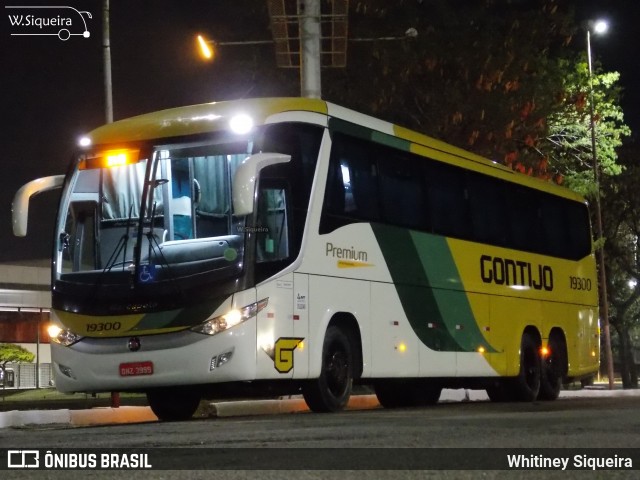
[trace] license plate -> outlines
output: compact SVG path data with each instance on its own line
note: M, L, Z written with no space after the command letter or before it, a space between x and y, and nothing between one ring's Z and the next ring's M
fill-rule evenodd
M132 376L149 375L153 374L153 363L149 361L143 361L145 362L140 362L124 363L120 364L119 368L120 376Z

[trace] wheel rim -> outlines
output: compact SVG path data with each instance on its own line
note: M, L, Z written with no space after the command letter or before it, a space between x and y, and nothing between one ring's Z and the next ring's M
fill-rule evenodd
M326 369L326 376L327 386L330 392L336 397L342 396L348 387L349 377L349 364L347 355L344 350L334 350L327 356Z

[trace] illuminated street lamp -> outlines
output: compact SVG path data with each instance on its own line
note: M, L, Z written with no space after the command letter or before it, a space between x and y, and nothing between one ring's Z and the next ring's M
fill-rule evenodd
M597 157L596 142L595 107L593 80L592 58L591 45L591 34L604 34L608 29L608 25L606 21L600 20L589 24L587 31L587 46L588 68L590 95L590 121L592 156L592 161L596 190L595 194L596 228L596 232L599 239L603 239L603 233L600 194L600 175ZM603 339L609 386L609 390L614 388L613 358L612 356L609 315L604 250L603 245L598 251L599 289L602 322Z
M197 46L201 57L206 60L213 60L215 57L215 47L220 46L249 45L271 44L275 43L271 40L240 41L234 41L220 42L213 40L209 40L199 34L196 38Z
M302 40L300 69L301 97L320 98L321 93L320 71L321 67L320 54L333 54L337 52L321 52L316 47L318 41L325 38L320 36L320 31L312 24L311 29L312 33L307 32ZM196 39L197 49L201 58L206 61L213 61L216 56L216 47L222 46L277 44L274 40L236 41L219 42L214 40L210 40L201 35L197 35ZM367 38L343 38L349 42L368 42L391 41L414 39L418 36L418 31L414 28L408 28L402 36L394 36Z

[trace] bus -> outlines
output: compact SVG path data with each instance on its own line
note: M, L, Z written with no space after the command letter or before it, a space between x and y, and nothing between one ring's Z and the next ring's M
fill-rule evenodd
M301 394L313 412L336 412L346 407L355 385L373 389L383 408L436 404L443 388L486 389L492 401L555 400L563 383L592 377L600 367L597 280L587 202L579 195L559 186L519 174L495 162L421 134L318 99L276 98L216 102L145 114L99 127L84 138L67 175L40 178L23 186L15 195L13 206L14 233L26 235L29 197L43 191L62 187L52 260L51 349L56 388L63 392L144 392L156 417L165 421L191 418L201 399Z

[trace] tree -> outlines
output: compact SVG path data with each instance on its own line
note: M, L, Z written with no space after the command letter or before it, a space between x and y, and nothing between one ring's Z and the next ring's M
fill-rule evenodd
M2 373L2 378L6 380L6 367L8 363L31 362L35 359L35 355L23 347L18 345L4 343L0 345L0 369ZM3 389L7 387L3 380Z
M638 373L634 360L634 346L637 350L640 345L633 345L631 332L640 328L640 198L637 194L637 186L640 182L640 166L637 161L640 156L640 148L637 144L627 146L621 150L620 161L623 167L622 173L616 177L604 177L602 184L603 195L602 200L604 232L607 240L604 246L607 260L607 270L609 299L611 306L610 322L615 331L617 339L616 350L621 377L624 388L638 388Z
M546 160L547 176L552 176L562 182L568 187L593 199L595 191L591 137L590 83L587 62L583 57L571 62L564 60L559 63L565 72L559 108L548 117L548 133L539 146L540 156ZM620 75L616 72L601 72L596 67L593 77L594 120L596 131L596 143L597 161L603 177L619 175L622 169L617 162L617 150L622 146L623 138L630 135L630 129L624 122L624 117L620 104L621 90L618 84Z
M345 70L327 71L323 78L325 98L408 127L470 150L526 173L532 173L542 158L534 147L547 135L547 117L558 108L558 95L562 90L562 66L557 59L571 39L573 29L569 13L561 10L553 0L538 0L517 3L497 0L483 2L464 0L453 2L445 0L388 2L380 0L354 2L350 20L352 37L373 37L402 34L408 27L416 28L419 36L404 41L350 44L349 62Z

